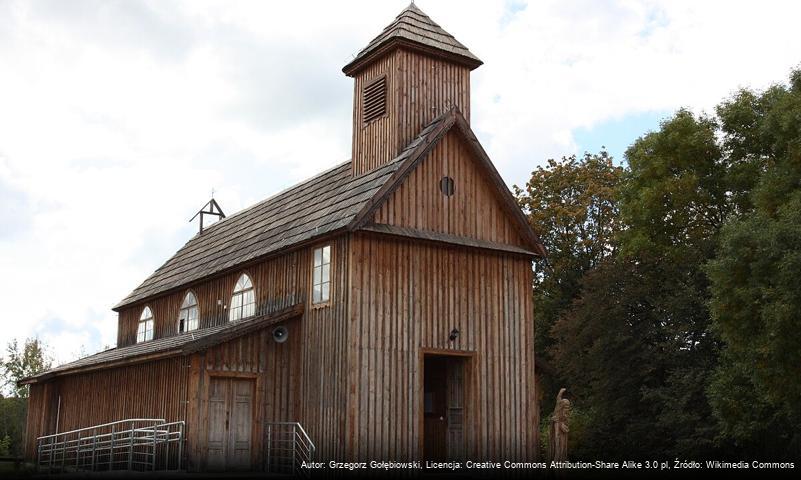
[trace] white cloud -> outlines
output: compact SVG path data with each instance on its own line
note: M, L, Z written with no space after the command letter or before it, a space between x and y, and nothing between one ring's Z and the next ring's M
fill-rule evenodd
M60 361L73 357L82 343L89 352L116 341L116 315L109 309L195 232L186 220L205 202L213 186L225 211L231 213L349 156L352 83L339 69L405 6L405 2L128 1L0 1L0 202L4 203L0 244L1 287L6 315L0 341L37 334L53 345ZM574 151L573 130L635 113L688 107L710 111L719 100L740 86L764 87L783 78L801 59L801 44L796 38L798 7L792 2L699 2L695 1L531 2L428 0L418 4L487 63L473 73L473 124L507 181L520 183L537 162Z

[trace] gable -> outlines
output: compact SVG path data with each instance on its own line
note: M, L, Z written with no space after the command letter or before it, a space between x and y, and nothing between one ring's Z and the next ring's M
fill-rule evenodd
M435 232L522 247L530 247L529 242L521 235L519 222L510 211L497 185L491 179L486 169L459 129L450 129L431 151L397 187L375 213L373 219L375 223ZM441 190L441 183L445 177L453 179L453 194L447 195Z

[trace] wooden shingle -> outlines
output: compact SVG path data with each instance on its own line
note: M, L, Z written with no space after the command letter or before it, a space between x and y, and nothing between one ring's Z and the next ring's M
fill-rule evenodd
M346 74L352 75L368 63L382 51L395 46L403 46L447 57L472 69L479 67L483 62L470 51L452 35L443 29L414 4L412 3L398 15L394 21L389 25L363 49L342 69Z
M432 122L391 162L362 175L351 176L351 162L344 163L275 195L259 203L217 222L192 238L166 262L113 308L117 310L137 302L187 285L193 282L234 268L242 264L314 239L347 229L361 212L370 205L377 193L410 158L418 156L424 151L421 147L431 143L440 126L450 117L444 114Z
M147 361L185 355L207 349L213 346L300 316L305 312L302 303L287 308L244 320L183 333L123 347L109 349L59 366L42 373L22 379L20 385L39 382L60 375L86 371L102 367L126 365L140 361Z

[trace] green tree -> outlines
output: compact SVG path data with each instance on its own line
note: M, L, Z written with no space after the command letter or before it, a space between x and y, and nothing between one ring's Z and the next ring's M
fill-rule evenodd
M626 152L628 167L625 183L621 191L621 216L626 227L621 236L623 250L626 255L688 265L698 267L698 260L711 257L714 251L717 233L730 210L725 179L727 168L722 152L717 143L717 121L705 116L696 116L686 110L679 110L673 117L663 122L658 131L649 133L638 139Z
M535 348L541 358L548 361L548 349L553 343L550 332L554 323L569 306L578 293L582 276L616 251L615 236L619 228L616 192L623 174L623 168L615 165L607 152L603 150L597 154L586 153L583 157L569 156L558 161L552 160L534 170L524 189L515 186L514 191L519 204L526 214L534 230L538 232L548 254L548 265L541 265L535 277ZM559 379L550 378L545 380L545 398L551 401L559 387Z
M9 342L7 346L7 358L1 363L4 382L7 390L11 392L12 396L23 398L27 398L28 394L28 390L27 386L21 386L17 383L22 379L26 377L38 374L49 369L52 363L52 361L47 354L44 344L38 338L28 338L25 342L21 349L16 339Z
M581 277L573 305L562 311L550 334L555 341L550 350L556 367L588 414L587 445L576 453L590 457L608 456L649 458L697 455L713 450L716 426L708 420L713 415L704 390L717 360L717 344L710 333L708 283L701 265L714 255L717 235L730 209L725 181L726 165L717 141L717 122L682 109L662 123L659 130L642 136L626 152L628 165L619 188L618 248L600 265Z
M552 351L555 364L565 379L578 407L584 409L587 416L583 441L573 453L578 458L652 459L709 453L713 447L714 427L708 420L711 412L704 394L706 376L713 365L702 364L700 360L713 358L686 346L684 336L674 334L675 322L665 321L670 317L690 314L699 306L683 306L687 311L679 311L675 291L687 291L673 265L643 262L629 257L618 256L605 262L584 276L580 296L555 324L552 333L556 341Z
M801 456L801 372L798 367L801 356L801 336L798 332L801 297L797 276L801 270L801 71L794 71L787 86L775 86L760 94L744 90L719 107L718 113L724 120L724 144L730 153L735 173L740 169L760 174L737 185L749 182L754 187L737 192L739 212L724 228L717 257L708 264L712 295L711 307L714 318L714 331L724 343L723 361L719 365L709 390L716 416L722 424L722 434L747 449L776 457Z
M25 425L27 409L27 399L16 397L0 397L0 438L8 439L6 444L8 453L4 455L22 455L22 449L25 430Z
M16 455L22 455L23 442L27 409L27 402L28 390L27 386L19 386L17 382L26 377L40 373L50 368L52 362L46 353L46 347L40 340L28 338L21 348L17 341L13 340L8 343L6 360L0 362L3 384L12 396L6 397L0 395L0 437L2 445L9 453Z

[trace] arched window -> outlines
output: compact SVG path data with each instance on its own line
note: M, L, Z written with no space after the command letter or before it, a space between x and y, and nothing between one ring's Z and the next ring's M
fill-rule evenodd
M255 296L252 282L248 275L242 273L235 286L231 301L229 313L229 320L234 321L253 316L255 312Z
M198 305L195 295L190 290L186 295L181 306L178 319L178 332L181 333L198 329L199 320L198 322Z
M138 324L137 335L137 343L152 340L154 331L154 320L152 312L148 305L143 310Z

